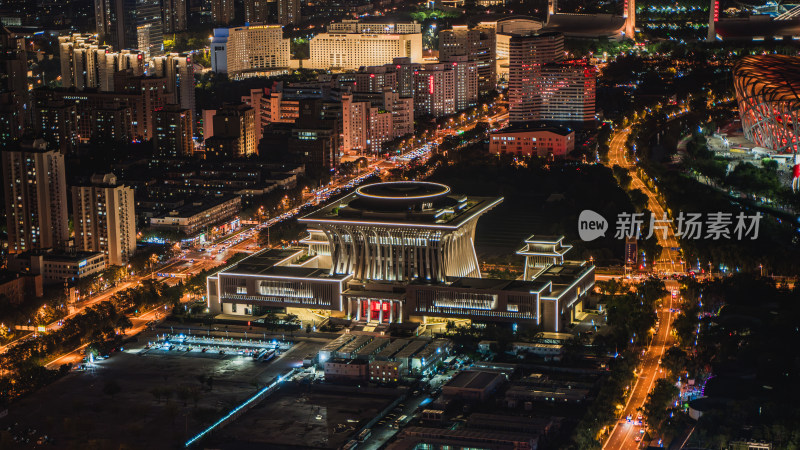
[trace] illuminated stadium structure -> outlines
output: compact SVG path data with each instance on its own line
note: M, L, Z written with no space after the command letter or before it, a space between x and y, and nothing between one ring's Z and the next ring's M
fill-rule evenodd
M577 318L582 310L582 300L594 284L594 267L584 261L564 261L563 255L570 247L561 245L561 238L541 237L527 239L524 255L530 268L522 280L482 279L474 247L474 237L478 218L501 202L503 198L457 195L443 184L413 181L368 184L298 220L308 226L309 236L299 242L307 247L263 250L208 278L208 301L211 312L259 317L270 308L294 308L294 312L327 310L334 316L350 318L353 325L371 329L409 321L414 322L450 318L536 324L546 331L558 331Z
M800 120L800 58L781 55L756 55L743 57L734 65L734 84L745 137L760 146L781 153L798 151L798 131L794 128Z

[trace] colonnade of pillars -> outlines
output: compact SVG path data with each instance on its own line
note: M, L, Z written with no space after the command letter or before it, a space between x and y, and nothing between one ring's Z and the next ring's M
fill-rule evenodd
M354 299L352 305L355 311L355 320L360 321L384 323L402 322L402 303L398 301L388 300L360 299Z

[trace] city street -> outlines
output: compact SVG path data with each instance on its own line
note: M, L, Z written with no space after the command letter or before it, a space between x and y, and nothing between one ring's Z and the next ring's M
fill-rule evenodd
M615 164L627 169L632 179L630 189L640 189L648 198L648 209L656 216L656 220L661 220L665 213L657 195L642 180L639 176L635 165L627 159L626 141L630 133L629 128L615 134L611 140L608 165L612 168ZM665 240L662 231L657 229L654 233L663 249L661 257L656 263L655 272L680 273L684 272L679 250L679 245L674 232L674 223L670 222ZM649 220L648 216L645 220Z
M641 443L635 440L636 436L641 436L640 431L641 427L627 421L627 417L636 418L656 380L662 376L660 367L661 358L666 350L673 343L671 330L673 319L673 299L671 292L680 288L676 280L668 280L665 282L668 292L667 299L658 311L660 325L646 350L637 373L636 381L629 395L620 419L615 425L603 448L611 450L639 448ZM663 217L664 211L656 194L639 177L635 165L627 160L626 141L631 130L627 129L615 134L611 141L609 155L609 166L618 165L627 169L632 179L631 189L640 189L648 198L648 208L659 218ZM674 233L674 223L669 222L666 239L658 229L655 233L659 243L664 249L660 258L655 264L654 273L683 273L678 243Z
M672 312L673 304L672 296L668 294L664 303L658 311L658 315L660 324L650 344L647 348L638 371L638 375L622 412L621 417L615 425L603 449L638 449L644 440L637 442L634 437L641 436L640 430L643 426L637 426L632 422L628 422L626 417L630 416L635 420L646 400L656 380L663 377L663 373L659 366L665 351L672 345L673 337L671 331L674 316ZM668 290L679 289L678 282L669 279L666 284Z
M48 332L58 328L60 322L65 321L74 317L82 312L86 309L108 299L116 293L135 285L141 278L137 278L127 282L123 282L114 287L86 300L86 301L77 304L75 310L61 319L52 322L45 327ZM0 354L4 353L13 345L25 339L32 337L35 333L30 333L25 335L24 335L0 348Z
M146 329L148 323L159 318L165 317L167 305L161 305L136 317L131 317L132 327L125 332L126 336L135 336ZM82 352L89 344L84 344L71 352L61 356L51 361L45 365L46 368L54 370L58 369L61 365L71 363L74 365L82 362L84 357Z

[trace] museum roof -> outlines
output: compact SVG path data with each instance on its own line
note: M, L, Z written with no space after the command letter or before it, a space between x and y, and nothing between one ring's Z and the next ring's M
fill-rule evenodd
M437 183L410 181L378 183L362 186L348 196L333 202L299 219L300 222L315 224L327 224L346 223L368 225L382 225L415 228L419 227L449 229L457 229L470 220L498 204L504 199L500 197L476 197L453 194L448 186Z

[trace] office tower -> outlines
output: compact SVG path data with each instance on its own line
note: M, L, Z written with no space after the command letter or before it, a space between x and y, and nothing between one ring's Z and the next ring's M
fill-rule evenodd
M135 115L132 107L116 102L110 102L92 110L88 113L91 130L90 133L90 140L99 143L129 143L135 138L135 130L133 124Z
M172 104L155 110L153 115L154 123L154 137L153 142L155 155L173 158L192 156L193 152L192 127L192 115L190 110L183 108L179 105Z
M357 70L363 66L376 66L392 63L395 58L408 57L411 63L422 63L422 37L419 23L365 23L349 20L331 24L327 32L318 34L310 40L310 58L307 68L329 70L327 69Z
M163 54L164 49L163 42L163 34L164 22L162 14L161 0L138 0L136 7L136 27L137 37L136 46L132 47L137 49L144 53L148 57L156 56ZM114 47L118 50L131 47Z
M255 110L255 121L256 139L260 140L262 136L262 133L265 122L263 118L262 102L266 93L268 97L270 90L269 88L259 88L257 89L251 89L249 95L243 96L241 98L241 102L251 107Z
M380 152L384 143L390 140L394 137L392 113L382 108L372 107L369 110L369 139L368 144L371 152Z
M542 99L540 120L546 121L569 122L589 122L595 120L596 68L585 61L579 60L559 63L547 63L542 68L541 89L540 94Z
M26 54L21 38L4 27L0 27L0 144L8 145L19 139L22 135L26 121L25 113L26 107L29 102L27 73L28 69Z
M134 76L131 68L115 73L114 92L134 94L140 97L133 102L134 107L132 111L135 124L134 131L136 139L146 141L152 139L154 130L153 119L153 112L157 109L161 108L168 104L175 103L173 95L167 92L167 78L159 77Z
M81 251L101 252L106 256L106 265L125 265L136 250L136 236L134 204L134 193L132 188L118 184L116 176L110 173L91 176L91 182L85 185L72 187L73 223L75 235L75 247Z
M36 105L34 111L34 128L40 131L43 138L49 144L49 148L53 149L57 149L63 154L69 154L76 150L78 142L78 137L77 133L78 125L78 120L77 109L74 103L64 101L64 100L45 101L42 105Z
M206 138L206 157L246 157L257 153L257 143L255 132L255 111L252 107L239 103L237 104L227 104L217 110L213 118L213 137Z
M299 0L277 0L278 14L278 22L282 25L292 25L297 24L301 21L300 2Z
M270 4L274 1L262 0L244 0L245 18L246 24L263 24L269 22L270 10Z
M441 117L455 112L455 81L454 77L455 73L448 64L427 64L422 66L415 76L416 85L414 101L416 110L422 114L434 117Z
M167 79L167 92L173 96L173 102L190 111L190 119L193 131L195 126L195 90L194 67L191 61L191 56L187 54L170 53L163 56L154 58L152 62L154 69L154 74L159 77L163 77Z
M478 77L478 67L476 62L469 60L467 55L460 55L458 56L450 56L448 61L443 64L451 67L454 72L454 89L455 111L461 111L470 107L477 105L479 89Z
M385 65L381 66L373 66L360 68L359 72L355 74L355 84L353 88L353 92L382 92L385 86L396 90L397 84L397 74L391 65Z
M210 0L211 4L212 20L214 24L223 26L228 25L234 21L234 0Z
M161 0L95 0L95 8L96 30L99 36L99 42L103 45L111 45L115 50L130 49L137 49L149 56L160 55L163 51L163 33L164 21L162 15Z
M291 130L291 136L288 142L288 151L294 155L297 162L303 163L310 176L322 180L327 180L338 165L340 131L337 121L333 120L309 119L304 118L297 121Z
M99 36L99 43L103 45L110 45L115 49L138 49L137 26L137 0L95 0L95 8L96 30Z
M46 141L39 139L31 142L24 142L13 148L5 147L2 151L2 161L8 241L8 253L18 253L35 249L64 247L69 239L64 155L56 150L49 150Z
M405 57L403 58L394 58L390 65L396 73L397 87L397 91L400 97L414 97L415 85L415 74L422 65L418 63L412 63L410 58Z
M403 97L398 92L384 87L383 98L383 108L392 113L392 119L393 137L403 136L414 132L414 100L413 96L409 97Z
M96 90L85 90L79 93L73 90L41 88L34 90L34 111L38 108L46 107L51 102L64 102L70 105L75 105L77 112L77 136L80 143L87 143L93 140L101 141L109 139L113 141L121 140L129 142L136 137L141 141L144 130L144 124L133 118L139 116L138 112L143 111L143 96L141 92L132 93L128 92L100 92Z
M354 101L352 94L344 94L342 98L343 136L343 149L346 151L354 151L359 152L366 151L368 147L369 124L368 120L369 116L370 103L362 101Z
M518 35L533 34L539 32L543 26L542 22L528 18L517 16L512 16L493 22L482 22L480 28L493 28L495 41L496 76L498 80L508 80L509 63L510 41L513 36Z
M220 28L214 29L214 35L210 46L212 71L222 73L226 73L232 78L246 73L250 75L258 75L260 70L265 72L273 69L289 67L290 51L289 39L284 39L281 25L254 25L232 28Z
M186 0L163 0L162 8L163 26L163 33L173 33L187 30L187 7Z
M508 91L510 122L523 122L540 120L541 103L540 86L542 66L547 63L562 61L564 56L564 35L554 32L539 33L526 33L515 34L510 38L509 51L509 76Z
M470 30L467 26L453 26L452 30L441 30L439 37L439 62L450 62L454 56L466 56L468 61L476 63L478 75L478 87L481 95L494 90L496 86L495 34L493 29L487 28L478 28Z

